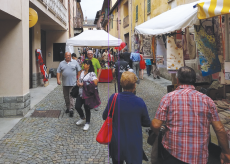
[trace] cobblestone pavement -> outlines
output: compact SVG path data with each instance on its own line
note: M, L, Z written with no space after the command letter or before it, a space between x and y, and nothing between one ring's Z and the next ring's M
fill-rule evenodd
M92 110L90 128L87 132L82 130L83 126L76 126L76 121L78 121L79 117L76 110L73 118L69 118L67 114L64 113L65 109L65 106L61 87L59 86L56 88L38 104L34 108L38 110L62 110L61 116L58 118L24 118L7 134L0 140L0 163L30 164L41 163L77 163L81 164L92 163L97 163L102 164L109 163L108 154L108 146L99 144L96 141L96 136L103 122L102 117L102 113L107 103L109 97L114 91L114 83L99 83L99 92L102 103L98 111ZM148 108L149 113L151 120L154 116L158 105L161 99L166 92L166 88L164 88L150 80L144 79L137 88L137 96L143 98ZM151 147L146 143L147 135L143 127L143 141L146 154L150 160ZM143 162L148 164L151 162Z

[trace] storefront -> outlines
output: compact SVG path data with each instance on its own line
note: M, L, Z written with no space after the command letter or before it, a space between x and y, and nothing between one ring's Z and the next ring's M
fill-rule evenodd
M136 35L150 36L155 37L155 44L153 53L155 56L157 66L167 68L167 71L172 75L172 86L168 86L168 92L173 91L176 87L175 75L178 69L183 66L187 66L191 67L195 70L197 77L195 88L197 90L207 95L213 99L215 103L221 120L229 136L230 136L230 51L229 47L230 41L230 34L229 36L230 28L229 24L230 22L230 3L226 1L220 0L216 3L212 3L212 0L208 1L202 1L201 1L179 6L164 13L136 27L135 30ZM211 126L211 142L218 145L217 139L214 131Z

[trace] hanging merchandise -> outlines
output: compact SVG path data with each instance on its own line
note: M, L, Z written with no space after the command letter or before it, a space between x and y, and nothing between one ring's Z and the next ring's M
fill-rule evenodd
M186 27L185 31L185 35L183 37L183 43L184 55L184 59L187 60L195 59L196 57L196 44L194 40L194 35L191 35L188 27L187 29Z
M156 61L157 67L164 68L168 67L167 66L167 51L165 47L165 44L162 37L158 38L156 38Z
M179 68L184 66L183 50L182 48L178 48L174 40L174 37L170 36L168 36L167 39L167 70L178 70Z
M42 53L41 49L37 49L35 50L38 63L40 65L40 69L41 73L43 76L43 82L46 83L44 82L48 81L48 76L47 71L46 73L47 67L44 65L43 60Z
M220 62L218 58L218 53L214 35L212 34L214 33L213 28L210 27L212 26L205 26L205 29L202 24L201 22L201 26L199 30L200 31L195 31L195 36L197 44L198 53L201 67L202 75L203 76L207 76L221 71L221 67Z
M143 37L143 45L142 43L143 47L143 58L146 59L153 59L152 53L151 50L152 43L151 45L152 41L152 37L145 35Z
M152 48L151 46L152 50L153 63L156 63L156 55L155 51L156 53L155 48L155 37L152 37Z

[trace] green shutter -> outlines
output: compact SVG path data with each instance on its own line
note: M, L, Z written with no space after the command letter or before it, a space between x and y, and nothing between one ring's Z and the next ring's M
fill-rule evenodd
M138 4L136 7L136 21L138 21Z
M151 0L148 0L147 3L147 13L150 13L151 11Z

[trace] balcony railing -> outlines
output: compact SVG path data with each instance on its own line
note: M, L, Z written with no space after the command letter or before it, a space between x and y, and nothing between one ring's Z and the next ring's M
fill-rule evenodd
M129 15L127 16L123 19L123 28L125 28L129 26Z
M51 12L52 13L60 20L66 25L67 23L67 10L64 6L60 1L61 0L37 0L40 2L44 5L46 6L47 10L50 10Z

